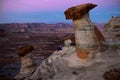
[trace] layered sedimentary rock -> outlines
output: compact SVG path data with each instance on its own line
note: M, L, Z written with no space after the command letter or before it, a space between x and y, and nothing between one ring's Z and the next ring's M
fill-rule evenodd
M118 17L113 17L107 22L109 23L106 23L105 27L104 25L104 34L107 42L110 43L115 43L115 41L117 45L119 43L120 46L120 16L116 16Z
M20 57L21 61L21 66L19 74L18 73L15 77L15 79L23 79L30 76L32 73L33 75L33 71L34 72L36 68L36 64L32 57L34 56L32 56L33 52L32 54L33 46L31 45L25 45L27 46L20 47L17 52L17 53Z

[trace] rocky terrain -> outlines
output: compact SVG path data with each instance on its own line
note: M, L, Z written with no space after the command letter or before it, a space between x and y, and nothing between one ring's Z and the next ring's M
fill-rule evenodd
M13 78L29 80L31 79L34 80L87 80L119 80L120 78L120 51L119 44L113 46L108 42L112 40L112 43L120 41L119 36L119 26L120 21L119 17L112 17L109 22L105 25L105 28L103 32L104 36L101 33L99 29L95 26L94 25L89 18L88 14L89 10L95 7L97 5L88 3L89 4L82 5L82 7L76 6L71 8L76 8L74 9L70 9L71 13L76 15L74 16L68 14L72 20L73 18L73 24L67 24L63 23L49 24L42 23L32 24L33 23L25 24L1 24L0 27L1 28L0 33L0 80L13 80ZM18 49L23 46L28 45L28 44L33 46L34 47L33 54L33 60L37 65L34 72L32 73L28 76L22 74L26 73L32 69L33 65L29 66L29 62L28 57L32 62L32 58L29 54L22 58L16 54ZM73 29L73 25L75 28L75 34L74 36ZM83 9L86 11L82 13L79 12ZM72 12L72 10L75 10L76 14ZM22 71L23 67L25 71ZM86 43L84 47L84 44L81 43ZM86 8L89 6L91 8ZM77 15L80 13L82 15ZM72 37L67 37L67 36L71 36ZM80 34L78 33L82 33L82 35ZM76 43L75 39L77 39ZM23 75L19 75L19 73L21 74ZM80 23L82 24L77 24ZM109 35L108 37L106 36ZM105 35L105 40L104 38ZM25 64L24 62L25 59ZM28 59L28 64L27 62Z
M21 57L21 65L20 72L14 77L15 79L34 80L120 80L120 49L111 47L110 46L109 44L106 44L104 37L101 33L97 28L97 27L93 25L89 17L89 10L90 10L97 6L96 4L88 3L86 4L84 4L76 6L69 8L65 11L66 19L73 19L74 30L75 38L75 45L71 45L72 43L72 41L70 37L67 37L63 39L64 41L64 46L59 48L58 50L54 51L54 53L44 60L42 61L41 65L38 66L35 71L28 76L23 75L26 74L32 71L34 65L29 66L29 64L24 64L24 63L29 61L28 58L33 61L35 61L30 57L31 53L27 53L27 55L23 56L23 58ZM22 71L23 68L26 71ZM27 67L22 67L22 66L26 66ZM25 62L23 59L24 58Z
M16 53L19 47L30 44L34 46L34 51L33 49L34 57L32 57L36 60L34 61L37 61L38 65L40 64L42 60L43 60L49 56L56 50L59 45L63 45L62 38L64 38L64 36L69 35L73 35L73 33L45 33L26 33L28 32L24 33L14 33L8 32L5 37L0 37L0 77L11 77L15 76L17 69L19 72L20 65L20 61L19 57ZM74 35L73 38L74 40Z
M67 35L72 35L73 37L73 44L75 44L74 39L73 28L72 24L62 23L51 24L41 23L13 23L9 24L0 24L0 64L1 62L0 66L2 66L19 60L17 55L16 54L17 49L21 46L24 45L29 44L33 44L35 48L35 50L34 50L37 56L34 57L37 58L39 56L48 56L55 51L58 46L62 44L63 46L63 42L61 42L62 38ZM53 47L48 47L51 45L53 45ZM41 52L42 54L42 55L40 54ZM54 38L53 36L54 34Z

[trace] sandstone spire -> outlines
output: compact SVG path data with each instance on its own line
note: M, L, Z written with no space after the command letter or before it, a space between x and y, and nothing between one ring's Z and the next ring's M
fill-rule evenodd
M102 35L101 33L97 34L95 33L97 33L96 30L97 29L92 23L92 22L89 17L89 11L98 5L90 3L89 3L85 4L84 4L76 6L69 8L64 12L66 17L66 19L72 19L73 21L75 35L75 39L76 43L77 54L79 58L86 58L88 57L87 53L88 55L89 51L97 50L102 45L103 39L101 40L97 37L99 34Z

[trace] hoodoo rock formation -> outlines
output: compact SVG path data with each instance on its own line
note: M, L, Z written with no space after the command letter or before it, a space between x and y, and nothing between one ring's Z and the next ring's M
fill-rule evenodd
M76 6L69 8L65 11L66 19L72 19L73 21L75 36L76 43L77 53L78 57L82 58L86 58L88 57L87 53L88 55L89 51L98 50L96 49L103 48L101 47L103 42L104 42L104 39L102 39L102 40L98 38L99 35L103 37L101 38L104 38L98 29L93 24L89 17L89 11L98 5L95 4L87 3L88 4L84 4ZM97 34L95 33L98 32Z
M104 38L101 33L92 23L89 17L89 10L97 6L95 4L87 3L88 4L84 4L70 8L69 9L65 11L66 18L69 19L73 19L74 28L75 36L76 43L75 46L71 45L72 41L70 38L70 37L63 39L64 41L64 45L60 50L56 50L53 54L43 61L40 66L38 66L33 74L29 76L24 76L25 78L25 80L60 80L106 80L110 79L110 75L114 73L111 72L111 69L119 68L120 66L120 49L112 50L114 49L108 48L107 48L102 51L100 50L103 49L105 45L104 46L105 41ZM116 79L119 79L119 71L118 73L115 69L115 73L112 78L115 77L117 78ZM22 64L22 66L25 66L27 64ZM23 57L28 55L27 54L23 56ZM23 73L22 70L21 73ZM24 59L26 59L25 57ZM51 46L52 48L52 45Z
M33 75L33 71L34 72L36 68L36 64L33 59L32 57L32 53L33 47L32 45L25 45L27 46L20 47L17 52L18 56L19 55L21 59L21 68L19 74L18 73L15 77L15 79L19 79L17 80L22 79L23 79L30 76L32 73Z

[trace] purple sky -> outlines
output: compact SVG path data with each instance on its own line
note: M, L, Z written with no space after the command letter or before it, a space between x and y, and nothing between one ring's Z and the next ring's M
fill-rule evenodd
M65 19L64 14L63 14L66 9L73 6L80 4L87 3L94 3L98 5L96 8L91 11L91 17L93 21L98 22L105 22L112 16L120 16L120 8L119 3L120 5L120 0L0 0L0 23L4 23L17 22L48 22L52 22L56 21L61 22L68 22ZM104 18L101 18L102 17Z

